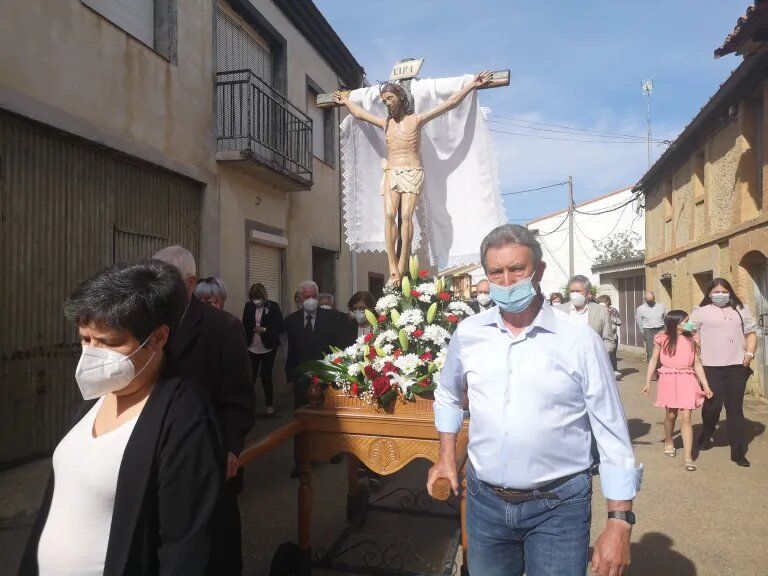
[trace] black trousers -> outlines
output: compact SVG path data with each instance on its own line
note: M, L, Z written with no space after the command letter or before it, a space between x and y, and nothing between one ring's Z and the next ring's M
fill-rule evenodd
M273 407L274 403L274 389L272 376L277 350L278 349L262 354L256 354L249 351L252 368L252 372L255 384L256 377L260 377L264 391L265 397L265 402L267 407Z
M614 372L618 371L617 364L617 350L613 350L612 352L609 352L609 356L611 363Z
M747 450L744 427L743 402L748 374L747 368L742 365L733 365L729 366L703 366L708 383L713 392L712 398L706 399L702 408L703 431L702 436L707 437L712 436L719 419L722 408L725 406L727 422L727 426L732 458L744 456Z
M237 476L226 481L221 496L219 507L219 528L217 535L219 541L215 564L218 566L216 573L225 576L241 576L243 567L242 548L241 521L238 502L238 497L243 485L243 473L241 469Z

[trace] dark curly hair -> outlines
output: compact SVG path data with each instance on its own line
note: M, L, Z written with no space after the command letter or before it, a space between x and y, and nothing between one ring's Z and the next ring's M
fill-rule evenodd
M393 93L399 98L405 114L408 114L412 112L409 97L405 89L399 84L395 82L382 82L379 86L380 96L387 92Z

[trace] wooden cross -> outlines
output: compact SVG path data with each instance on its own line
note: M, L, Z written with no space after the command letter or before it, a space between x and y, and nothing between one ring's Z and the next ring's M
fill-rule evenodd
M395 64L389 79L391 81L398 81L406 90L410 96L410 83L412 79L416 77L425 59L404 59ZM480 89L494 88L508 86L510 83L510 69L492 72L492 79L490 83ZM333 93L323 93L316 96L316 101L319 108L328 108L341 106L333 100Z

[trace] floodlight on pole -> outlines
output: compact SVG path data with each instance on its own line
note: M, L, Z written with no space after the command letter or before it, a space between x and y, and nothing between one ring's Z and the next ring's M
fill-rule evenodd
M653 79L646 79L641 82L641 90L647 97L647 144L648 166L650 169L652 162L652 149L651 145L652 139L651 106L651 95L653 91Z

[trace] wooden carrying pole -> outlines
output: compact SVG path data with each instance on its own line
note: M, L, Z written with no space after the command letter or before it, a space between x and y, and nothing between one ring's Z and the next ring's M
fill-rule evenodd
M492 72L492 78L489 84L478 89L485 89L503 87L510 85L510 69ZM316 101L319 108L330 108L340 106L333 99L333 93L317 94Z

